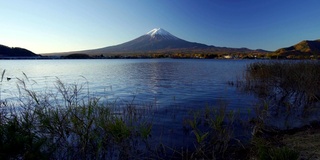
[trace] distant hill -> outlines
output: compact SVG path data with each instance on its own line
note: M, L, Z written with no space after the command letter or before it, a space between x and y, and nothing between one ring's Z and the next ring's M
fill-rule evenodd
M15 47L12 48L4 45L0 45L0 58L7 57L35 57L40 56L28 50L23 48Z
M266 53L269 51L259 50L253 50L246 48L238 48L218 47L194 42L190 42L179 38L173 35L165 30L161 28L156 28L137 38L127 42L118 45L101 48L97 49L78 51L67 52L61 53L52 53L46 55L58 55L81 54L85 54L93 56L94 55L102 55L106 56L113 55L130 55L140 53L138 54L159 53L202 53L221 54L244 53Z
M71 55L64 56L61 58L68 59L90 59L93 57L88 56L90 55L84 54L69 54Z
M320 55L320 39L317 40L312 41L306 40L302 41L292 46L285 48L281 48L273 52L281 56L305 56Z

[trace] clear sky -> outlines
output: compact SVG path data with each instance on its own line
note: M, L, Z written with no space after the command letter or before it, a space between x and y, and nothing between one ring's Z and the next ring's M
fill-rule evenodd
M0 0L0 44L12 47L21 47L26 48L36 53L46 53L94 49L123 43L138 37L155 28L161 27L176 36L189 41L224 47L228 47L273 50L283 47L288 47L302 40L311 40L320 39L320 0Z

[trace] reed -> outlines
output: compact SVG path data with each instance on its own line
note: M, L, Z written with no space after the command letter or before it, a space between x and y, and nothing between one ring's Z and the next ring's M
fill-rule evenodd
M297 150L293 150L293 146L287 146L281 142L281 136L287 133L294 133L295 129L305 127L311 125L312 123L319 122L318 118L314 119L315 115L319 115L320 85L320 63L317 61L265 61L263 62L256 62L247 66L247 70L245 74L245 80L242 82L238 82L237 86L241 89L247 92L252 93L260 99L260 103L255 108L255 116L252 120L253 128L253 137L251 142L253 146L253 153L252 157L256 157L259 159L299 159L300 154Z
M184 121L185 126L183 127L187 130L190 130L192 134L195 138L194 143L194 148L189 148L186 150L180 152L182 157L189 159L195 159L199 158L210 159L220 159L231 158L232 156L225 154L233 152L233 149L241 147L243 145L235 137L234 133L234 129L235 121L238 117L237 113L231 110L227 110L227 106L222 104L217 107L208 106L203 110L197 110L191 111L192 115Z
M0 118L0 159L139 159L148 156L147 148L148 138L150 136L152 127L151 122L147 122L134 108L134 106L130 105L130 111L116 115L111 104L103 104L99 103L99 99L88 96L80 96L83 88L77 85L65 85L58 79L56 87L58 93L41 93L33 91L28 88L28 83L20 78L18 86L21 94L19 101L5 107L1 109ZM129 110L129 106L125 109Z
M4 102L2 102L1 94L2 92L2 88L1 90L2 84L6 70L3 70L1 75L0 86L0 108L2 106Z
M178 149L174 146L169 146L152 137L153 130L154 112L152 106L146 105L141 106L132 102L120 107L115 103L101 103L99 99L90 95L87 87L87 82L83 84L67 84L57 79L54 91L48 92L34 91L30 85L35 83L25 75L23 79L18 79L17 86L19 90L19 100L2 108L0 114L0 159L168 159L174 159L207 158L224 157L224 154L229 151L233 137L233 123L236 118L235 113L226 110L226 106L222 106L218 109L215 107L208 107L204 110L198 111L199 115L190 115L186 117L193 117L194 123L189 119L185 120L185 129L191 131L189 136L194 140L194 147L182 149Z
M247 68L246 81L245 87L249 90L254 92L262 98L266 98L267 99L274 104L280 106L286 106L291 108L295 108L302 107L303 109L307 109L315 106L316 102L318 102L320 97L320 86L317 84L320 84L320 63L317 61L301 61L297 62L285 61L273 61L271 62L259 62L250 64Z
M308 119L315 113L319 113L320 91L320 63L317 61L268 61L266 62L256 62L247 66L247 70L245 74L245 81L240 83L238 87L247 92L254 93L261 100L261 104L258 107L257 117L263 117L263 123L275 123L275 121L282 122L274 125L277 129L291 129L295 127L302 127L297 124L298 121L309 121ZM278 119L272 122L270 121L278 117ZM301 125L308 125L307 123Z
M24 79L18 79L19 102L8 103L0 109L0 159L226 159L231 158L246 159L249 155L236 156L230 153L245 151L251 149L255 150L253 156L269 154L279 158L290 154L294 158L298 152L289 149L273 147L263 148L264 143L257 141L252 142L254 147L250 148L235 137L235 126L239 119L238 112L227 109L227 105L223 104L216 106L208 106L203 110L193 110L186 117L181 127L187 134L192 141L193 147L185 146L181 148L170 146L151 136L154 132L155 111L150 105L140 105L132 102L120 106L116 103L101 102L99 98L90 95L88 82L81 84L67 84L57 79L54 92L35 92L28 83L32 82L25 74ZM318 92L317 87L310 88L299 84L296 80L311 83L311 80L305 80L309 76L317 76L312 78L312 83L319 84L318 63L303 62L303 64L297 63L299 72L312 72L310 73L303 73L302 77L297 77L293 71L297 66L285 63L272 62L271 64L259 63L248 66L245 83L241 85L244 89L253 91L265 100L265 105L258 107L256 116L261 118L256 120L256 127L259 123L263 129L271 108L279 104L289 104L294 107L305 109L316 106ZM5 71L3 71L1 81L2 82ZM294 94L286 93L293 90ZM289 75L294 74L294 79ZM277 102L282 99L282 103ZM262 139L264 137L254 137ZM299 100L303 101L296 104Z

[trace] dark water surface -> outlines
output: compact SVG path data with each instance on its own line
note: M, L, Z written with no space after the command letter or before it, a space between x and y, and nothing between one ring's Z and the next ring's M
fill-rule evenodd
M214 105L222 101L227 103L230 108L244 109L251 106L254 99L252 96L246 95L236 90L236 87L228 85L227 83L241 78L247 64L254 62L249 60L206 60L164 59L150 59L122 60L0 60L0 71L6 70L5 77L2 83L1 93L2 99L10 98L16 96L18 92L16 85L18 79L26 79L25 74L28 78L29 88L39 91L48 90L53 90L58 77L63 83L70 84L76 84L88 86L91 94L98 97L102 97L109 101L117 100L118 102L128 103L132 101L135 103L148 103L161 108L176 105L188 107L201 107L207 104ZM12 78L7 82L6 77Z
M153 121L153 137L155 141L159 140L164 144L178 146L192 145L190 139L194 138L194 135L186 134L183 127L183 120L189 114L191 109L202 109L208 106L218 106L222 103L226 105L228 110L236 110L245 115L251 110L256 101L254 96L242 93L234 86L227 83L241 79L248 64L255 62L254 60L206 60L184 59L142 59L126 60L123 59L119 60L0 60L0 71L6 70L3 81L1 84L1 100L11 101L20 96L17 87L18 80L23 78L28 88L38 92L56 92L55 86L58 78L65 84L72 84L83 85L85 94L89 90L91 95L101 98L101 101L116 102L122 105L134 103L142 106L147 104L158 109L151 120ZM243 133L235 131L238 136ZM7 77L11 78L8 82Z

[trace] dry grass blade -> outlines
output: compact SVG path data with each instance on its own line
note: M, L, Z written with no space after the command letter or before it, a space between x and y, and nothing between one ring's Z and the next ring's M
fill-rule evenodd
M3 81L4 75L6 71L7 70L3 70L1 77L1 83Z
M27 81L29 81L29 79L27 75L23 72L22 72Z

